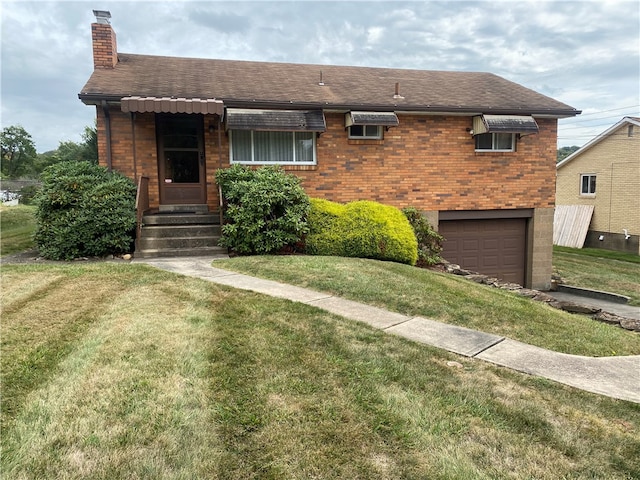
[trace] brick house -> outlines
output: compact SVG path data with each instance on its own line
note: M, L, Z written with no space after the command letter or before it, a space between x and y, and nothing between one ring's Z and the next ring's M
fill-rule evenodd
M594 207L593 212L584 243L584 247L601 248L623 251L640 255L640 118L625 117L566 158L557 164L557 181L556 202L558 206L571 205L589 205Z
M219 208L219 197L214 175L216 170L237 162L250 165L277 164L300 177L307 194L340 202L365 199L401 207L413 206L423 211L446 238L444 257L463 266L535 288L548 288L551 274L557 119L580 114L576 109L492 74L181 58L118 53L115 34L108 20L109 12L94 12L99 19L92 25L94 72L78 96L85 104L96 107L100 163L134 178L149 198L143 207L159 211L203 208L215 213Z

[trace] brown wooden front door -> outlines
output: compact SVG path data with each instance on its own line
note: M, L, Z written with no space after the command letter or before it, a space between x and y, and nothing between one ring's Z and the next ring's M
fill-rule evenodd
M203 120L202 115L194 114L164 114L157 117L158 163L161 205L188 204L206 204L206 190L205 157L203 135Z

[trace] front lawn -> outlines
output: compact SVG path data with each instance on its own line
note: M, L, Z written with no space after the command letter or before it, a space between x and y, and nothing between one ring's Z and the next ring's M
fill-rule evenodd
M640 306L640 256L600 249L577 249L555 246L553 258L554 271L561 277L563 282L569 285L621 294L631 298L630 304Z
M301 304L232 289L138 265L73 263L64 265L7 265L2 267L2 353L0 357L2 404L2 450L0 478L131 479L299 479L303 478L396 479L513 479L517 478L628 479L640 477L640 405L591 394L425 346ZM371 268L365 261L359 269L352 266L336 276L364 277ZM324 263L327 270L342 270L340 263ZM468 294L482 304L485 294ZM311 273L298 270L302 278Z
M35 211L36 207L21 205L10 207L0 205L0 256L6 255L23 251L33 247L33 233L35 229Z
M394 263L362 259L310 256L252 256L214 262L214 266L310 288L413 316L420 316L503 336L560 352L591 356L626 355L640 354L640 335L592 320L585 316L567 313L510 292L478 284L460 277Z

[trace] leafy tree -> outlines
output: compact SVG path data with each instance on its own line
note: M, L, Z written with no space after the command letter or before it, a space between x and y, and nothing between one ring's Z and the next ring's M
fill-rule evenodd
M78 143L71 141L61 142L51 158L52 163L72 161L79 162L83 161L88 162L94 165L98 165L97 134L97 130L95 126L91 127L87 126L82 135L82 141Z
M15 125L4 128L0 134L0 172L10 178L16 178L22 175L32 173L33 168L37 155L35 145L30 134L21 125Z
M569 147L561 147L561 148L557 150L557 163L561 161L576 151L581 147L577 146L571 146Z

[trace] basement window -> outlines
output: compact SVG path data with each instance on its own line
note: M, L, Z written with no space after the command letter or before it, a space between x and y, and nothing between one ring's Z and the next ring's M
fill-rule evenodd
M585 196L595 196L596 190L596 174L581 174L580 179L580 195Z

